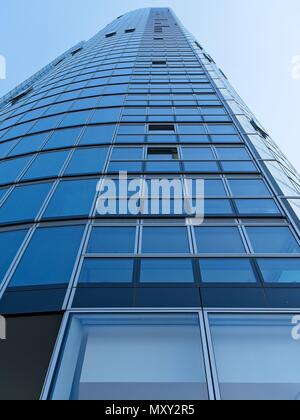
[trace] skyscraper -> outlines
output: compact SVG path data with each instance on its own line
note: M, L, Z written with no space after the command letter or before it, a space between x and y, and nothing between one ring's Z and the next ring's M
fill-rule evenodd
M154 8L135 11L119 17L89 41L78 44L0 100L0 314L6 318L7 339L0 342L0 399L194 400L219 399L300 399L300 378L298 356L300 349L300 243L299 230L300 180L297 173L231 86L226 77L203 47L183 26L169 8ZM99 185L107 179L119 181L117 175L125 170L130 178L143 180L143 185L156 178L179 180L183 186L189 180L203 180L205 188L204 221L198 225L181 213L132 214L119 212L105 215L97 213ZM118 204L129 199L118 194Z

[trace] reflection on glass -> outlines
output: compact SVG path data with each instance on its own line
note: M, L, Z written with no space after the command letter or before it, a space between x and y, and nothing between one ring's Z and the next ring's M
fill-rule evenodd
M72 318L67 335L57 375L51 396L52 400L204 400L208 398L198 315L178 314L122 314L118 315L108 314L106 315L79 315Z
M214 352L222 400L298 400L300 393L299 346L299 341L294 340L292 335L293 327L291 315L214 315L210 317L210 323Z

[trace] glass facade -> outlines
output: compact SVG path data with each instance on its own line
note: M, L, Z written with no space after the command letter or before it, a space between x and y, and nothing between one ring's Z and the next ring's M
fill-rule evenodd
M299 341L292 339L293 321L300 308L300 246L299 223L300 180L297 173L231 86L224 74L205 50L183 26L171 10L164 7L133 11L118 18L90 40L71 49L0 101L0 313L9 316L39 316L63 312L64 318L48 374L38 396L43 399L170 399L177 400L234 399L298 399L299 375L294 369ZM176 214L174 200L169 216L163 215L163 200L157 198L159 209L156 214L121 214L123 196L114 215L98 215L97 186L117 177L120 171L126 171L143 186L160 177L177 180L184 186L188 181L204 180L205 217L202 226L196 226L182 214ZM142 187L138 198L144 199Z

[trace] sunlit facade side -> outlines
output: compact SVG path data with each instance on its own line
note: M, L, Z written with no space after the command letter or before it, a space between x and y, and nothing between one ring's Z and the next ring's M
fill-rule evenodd
M299 399L300 374L298 370L300 307L300 247L299 224L300 182L298 174L237 94L213 59L167 7L137 10L119 17L90 40L75 46L0 100L0 312L7 320L8 339L0 342L0 399L87 400L156 400ZM120 170L147 182L154 178L179 179L183 186L187 180L205 180L205 221L197 227L183 215L101 216L96 211L98 181L118 177Z

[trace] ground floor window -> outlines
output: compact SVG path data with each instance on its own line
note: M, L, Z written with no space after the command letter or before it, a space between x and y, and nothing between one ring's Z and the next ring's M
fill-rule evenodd
M199 319L198 314L104 314L102 315L76 315L71 318L61 359L52 394L52 399L91 400L208 400L208 395Z

